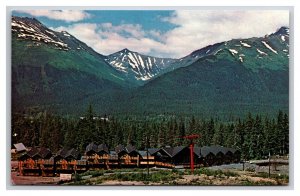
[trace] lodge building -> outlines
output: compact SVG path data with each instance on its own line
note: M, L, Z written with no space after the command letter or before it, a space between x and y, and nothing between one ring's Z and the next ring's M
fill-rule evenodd
M18 168L20 175L54 176L60 173L70 173L83 172L87 170L123 168L137 168L154 167L175 168L177 167L190 168L190 148L187 146L182 146L155 148L150 148L147 150L137 150L135 146L129 145L125 146L121 144L110 150L106 144L101 144L91 143L86 146L86 151L82 154L74 148L70 149L64 148L53 154L51 150L43 147L39 148L34 147L22 154L18 159ZM196 168L241 162L240 161L241 152L239 150L216 145L214 146L205 146L201 147L195 146L193 150L194 154L194 162Z

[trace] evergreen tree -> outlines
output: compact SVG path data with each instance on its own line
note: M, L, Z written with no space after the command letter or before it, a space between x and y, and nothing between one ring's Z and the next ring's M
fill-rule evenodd
M224 144L224 138L225 126L222 124L220 124L220 126L215 132L213 138L213 144L215 145L219 145L223 146Z
M247 160L251 159L255 157L254 154L254 140L253 142L254 137L252 136L254 120L252 117L251 113L249 113L246 120L244 130L244 138L242 149L243 157Z
M179 127L179 139L180 137L179 141L179 145L184 145L185 143L184 139L183 138L186 134L185 124L183 119L181 117Z
M289 118L287 114L284 114L283 123L283 128L282 133L283 131L283 154L289 154Z

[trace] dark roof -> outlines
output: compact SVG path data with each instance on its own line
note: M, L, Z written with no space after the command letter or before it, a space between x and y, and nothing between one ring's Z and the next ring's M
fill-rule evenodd
M67 152L67 153L64 158L68 158L79 159L80 153L76 150L73 148L68 151Z
M52 152L47 148L44 147L40 148L40 149L38 153L38 155L42 158L46 158L47 156L51 156L52 154Z
M176 156L176 155L182 151L184 149L189 147L186 146L175 146L177 147L173 147L172 150L172 157Z
M109 150L106 144L100 144L97 149L97 152L99 152L103 151L107 153L109 153Z
M162 151L170 157L174 157L175 156L183 150L187 148L189 149L189 147L187 146L177 146L175 147L165 147L158 149L160 148L152 148L148 149L150 154L151 155L152 155L160 151ZM194 154L199 157L200 155L200 147L194 147Z
M39 149L34 147L32 148L31 149L31 150L27 152L27 155L32 158L37 155L38 155L39 151Z
M216 145L212 145L214 146L209 146L211 152L215 154L214 155L220 154L218 153L224 154L223 151L223 149L224 147Z
M21 159L32 158L36 159L37 158L43 158L43 159L50 155L51 156L52 154L50 150L46 148L43 147L39 148L34 147L32 148L31 149L31 150L25 153L20 156Z
M165 152L169 157L174 157L172 156L173 150L173 148L171 147L164 147L160 149Z
M89 144L86 148L86 152L92 151L97 152L98 152L98 146L92 142L92 143Z
M142 157L146 157L147 155L147 151L143 150L145 151L138 151L138 152ZM149 151L148 156L152 156L151 155Z
M199 159L201 156L201 148L197 146L194 146L194 152L198 157Z
M224 147L223 153L225 154L229 153L234 154L237 150L233 148Z
M119 145L115 147L115 150L117 154L118 154L123 151L127 152L127 151L123 145L121 144L119 144Z
M201 152L201 156L205 157L206 156L210 153L214 153L212 154L217 155L219 153L224 154L224 155L228 153L229 152L234 153L238 150L231 148L225 147L217 145L213 145L215 146L207 146L201 147L200 152Z
M148 150L150 154L151 155L152 155L159 151L161 149L157 148L149 148Z
M22 143L16 143L18 144L14 144L14 148L15 147L17 152L24 151L26 150L26 148L24 144Z
M236 153L240 153L240 150L232 148L228 148L233 154Z
M212 149L208 146L205 146L200 148L201 157L205 157L209 154L212 153L210 154L216 155L210 150Z
M233 154L237 152L241 152L239 150L232 148L225 147L221 146L218 146L223 154L232 153Z
M63 158L65 158L68 152L68 149L64 148L63 148L57 152L55 157L59 156Z
M136 151L136 150L135 146L133 146L130 144L126 146L126 150L129 154L130 153L134 151Z
M86 148L86 152L88 152L92 151L96 153L104 151L104 152L109 153L109 150L106 144L103 144L97 145L93 142L89 144Z

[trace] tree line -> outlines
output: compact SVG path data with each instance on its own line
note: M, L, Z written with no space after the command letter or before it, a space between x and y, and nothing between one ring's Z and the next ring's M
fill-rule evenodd
M42 146L50 148L54 153L63 147L70 148L75 148L79 150L83 153L87 145L92 142L99 144L106 143L112 151L119 144L130 144L134 145L141 150L146 149L147 145L152 148L170 146L188 145L189 142L181 137L190 134L199 134L201 137L195 141L196 145L201 146L218 145L235 148L240 150L242 154L242 159L264 158L269 155L284 155L289 153L289 119L287 114L279 111L276 118L271 118L267 116L248 114L246 118L233 120L230 122L224 122L217 119L204 119L195 117L169 116L146 117L142 118L124 116L124 117L105 116L99 117L94 112L92 106L89 106L85 114L81 117L77 119L59 116L45 112L37 112L29 114L19 113L12 115L12 144L21 142L28 146Z

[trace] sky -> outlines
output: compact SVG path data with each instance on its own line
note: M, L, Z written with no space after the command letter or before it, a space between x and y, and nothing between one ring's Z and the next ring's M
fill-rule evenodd
M126 48L144 54L158 57L181 58L200 48L216 43L233 39L238 39L254 37L260 37L274 32L278 29L283 26L289 27L289 10L50 10L42 9L40 10L15 10L12 14L18 16L34 17L50 28L57 31L67 31L78 39L84 42L98 52L104 55L108 55Z

